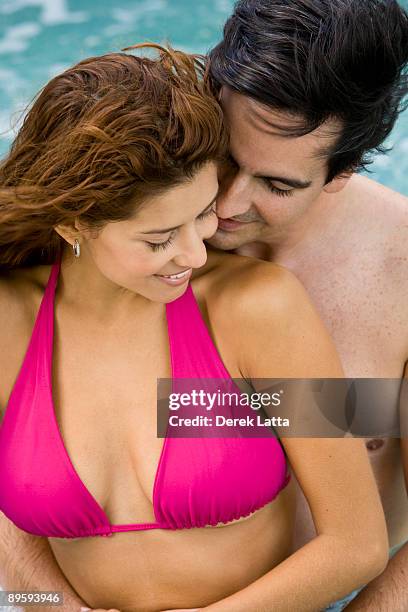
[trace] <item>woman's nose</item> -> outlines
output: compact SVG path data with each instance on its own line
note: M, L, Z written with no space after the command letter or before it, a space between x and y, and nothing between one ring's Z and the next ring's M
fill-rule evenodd
M180 246L180 252L174 259L174 261L178 266L183 267L200 268L207 262L207 252L206 247L203 241L203 237L199 235L195 229L191 229L188 233L183 236Z

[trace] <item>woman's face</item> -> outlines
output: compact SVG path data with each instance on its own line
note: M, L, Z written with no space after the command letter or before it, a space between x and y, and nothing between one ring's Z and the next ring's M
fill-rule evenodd
M93 238L81 241L81 258L84 248L86 257L90 256L100 273L107 279L119 286L141 295L150 300L166 303L178 298L186 289L193 269L204 266L207 256L204 240L212 236L217 230L217 216L215 212L215 199L218 191L217 168L214 163L209 163L197 172L193 179L182 185L170 189L150 200L140 207L132 218L124 221L109 223Z

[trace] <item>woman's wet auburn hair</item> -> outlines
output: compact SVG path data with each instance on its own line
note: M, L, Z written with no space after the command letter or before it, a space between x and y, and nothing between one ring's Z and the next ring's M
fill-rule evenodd
M57 225L73 224L75 218L89 228L101 229L108 222L125 220L133 215L140 203L188 180L207 162L223 160L228 146L220 107L205 78L204 58L146 42L123 50L152 48L159 52L156 58L116 53L85 59L51 80L36 97L7 156L0 165L0 271L18 267L53 263L63 250L63 240L54 229Z

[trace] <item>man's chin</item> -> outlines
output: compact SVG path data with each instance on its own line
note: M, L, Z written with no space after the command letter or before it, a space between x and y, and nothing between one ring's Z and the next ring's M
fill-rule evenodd
M238 248L244 244L246 240L239 239L238 236L230 234L221 231L217 231L215 235L205 241L212 247L221 250L233 250Z

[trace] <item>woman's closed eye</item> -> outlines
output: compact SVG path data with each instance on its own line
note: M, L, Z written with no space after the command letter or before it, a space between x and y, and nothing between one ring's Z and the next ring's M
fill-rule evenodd
M162 250L164 250L170 246L173 243L174 235L171 235L167 240L161 243L146 242L147 245L155 252Z
M200 220L204 219L208 217L216 212L216 203L213 203L211 207L212 208L210 208L199 215L198 215L197 219Z
M159 243L155 243L146 241L146 244L155 252L166 249L166 248L170 247L173 242L175 234L175 230L166 241ZM212 203L212 207L197 216L197 220L201 221L201 220L205 219L216 212L216 203Z

